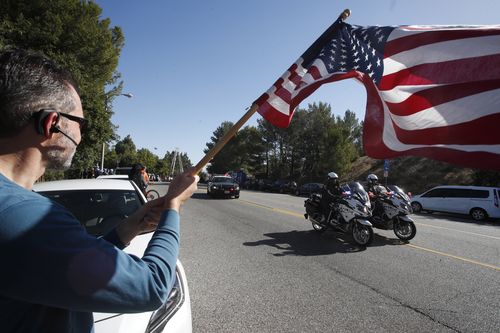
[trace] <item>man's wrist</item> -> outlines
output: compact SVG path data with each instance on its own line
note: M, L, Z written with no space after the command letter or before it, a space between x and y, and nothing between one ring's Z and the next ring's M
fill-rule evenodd
M132 239L140 233L140 229L136 223L129 223L131 222L127 220L122 223L116 228L116 232L118 236L121 241L125 246L129 245Z
M179 212L180 208L180 202L178 198L170 198L166 197L164 203L164 207L163 205L164 210L172 209L178 212Z

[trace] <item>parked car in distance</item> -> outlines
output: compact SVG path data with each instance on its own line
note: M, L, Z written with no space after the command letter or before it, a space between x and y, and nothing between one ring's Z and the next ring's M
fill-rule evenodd
M146 198L133 182L121 179L77 179L35 183L33 190L61 204L71 211L89 233L98 237L104 235L122 222L125 217L133 213L146 202ZM157 311L131 314L94 313L95 327L95 333L120 332L130 332L133 327L134 331L159 333L164 332L192 332L192 320L190 299L186 276L181 262L177 260L176 275L176 280L167 300ZM137 257L142 256L153 234L149 232L137 236L124 251Z
M228 176L215 176L210 179L207 185L207 195L211 197L218 196L239 198L240 194L240 188L238 183L232 178Z
M500 218L500 209L499 204L500 192L500 188L472 186L437 186L427 191L422 194L413 196L411 203L414 212L418 213L422 211L466 214L471 216L474 220L481 221L490 218Z
M313 193L317 193L321 192L324 186L323 184L319 183L306 183L296 188L298 189L295 190L295 195L299 196L302 195L306 195L308 196Z
M284 180L276 180L272 185L270 190L273 192L284 193L295 193L297 186L296 182L292 181Z
M257 185L257 190L262 191L268 191L268 192L272 191L272 189L274 181L270 179L259 179Z
M250 178L246 180L243 186L243 188L250 190L258 190L258 180L254 178Z

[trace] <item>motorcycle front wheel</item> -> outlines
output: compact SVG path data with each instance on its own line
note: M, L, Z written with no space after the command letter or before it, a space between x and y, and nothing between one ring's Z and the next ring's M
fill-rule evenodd
M372 242L373 238L373 230L371 226L364 225L358 222L357 222L353 224L351 232L352 232L352 237L355 243L362 246L366 246L370 244Z
M409 221L403 221L399 219L394 223L394 234L400 239L404 241L408 241L414 238L416 234L416 227L414 223Z

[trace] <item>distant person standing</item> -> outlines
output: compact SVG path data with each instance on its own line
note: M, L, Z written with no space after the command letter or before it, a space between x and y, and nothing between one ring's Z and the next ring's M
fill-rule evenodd
M142 173L142 169L145 167L141 164L137 162L132 168L128 176L130 176L128 178L134 182L139 188L143 193L145 196L146 194L147 183L146 183Z
M147 169L144 165L141 169L141 173L143 180L146 185L146 188L149 184L150 180L149 174L147 173Z

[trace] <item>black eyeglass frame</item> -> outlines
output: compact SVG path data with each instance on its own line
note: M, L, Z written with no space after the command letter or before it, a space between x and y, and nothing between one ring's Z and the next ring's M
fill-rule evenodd
M86 128L87 124L87 119L69 114L60 112L54 109L41 109L33 114L33 118L43 112L55 112L59 115L58 116L66 118L70 120L78 123L80 127L81 132L82 131Z

